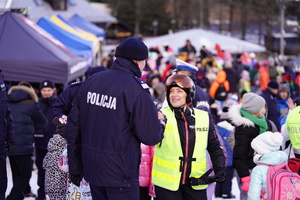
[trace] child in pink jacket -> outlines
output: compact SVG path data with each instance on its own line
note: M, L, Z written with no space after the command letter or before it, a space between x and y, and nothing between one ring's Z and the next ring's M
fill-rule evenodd
M152 161L153 160L154 152L154 146L147 146L143 144L141 144L142 158L141 156L140 171L139 179L140 189L140 200L151 200L151 197L155 197L154 191L153 189L153 185L151 182Z

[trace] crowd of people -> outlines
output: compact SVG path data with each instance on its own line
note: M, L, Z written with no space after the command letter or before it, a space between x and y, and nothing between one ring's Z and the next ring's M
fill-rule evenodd
M85 74L85 81L71 83L60 95L56 96L55 84L50 80L42 80L39 89L39 98L30 83L22 81L7 91L1 73L0 80L1 93L0 124L0 200L17 200L32 196L39 200L45 200L47 194L50 199L60 200L80 198L80 193L77 189L70 193L70 187L88 186L91 198L96 200L113 199L167 200L212 199L213 196L225 199L237 198L232 193L232 181L235 173L240 187L239 200L267 198L269 194L266 187L266 179L267 165L277 165L288 160L287 152L281 151L287 149L289 156L300 158L300 140L297 134L300 129L300 123L297 121L300 107L298 71L290 65L285 65L272 55L265 60L254 53L245 52L232 56L230 52L222 49L218 44L213 50L203 46L199 51L199 55L189 39L176 53L166 42L163 49L156 47L149 48L138 38L130 37L123 40L109 56L103 59L103 66L89 68ZM29 183L33 164L32 155L38 170L38 191L37 195L32 192ZM8 156L12 172L13 187L6 198L5 193L7 185L6 156Z

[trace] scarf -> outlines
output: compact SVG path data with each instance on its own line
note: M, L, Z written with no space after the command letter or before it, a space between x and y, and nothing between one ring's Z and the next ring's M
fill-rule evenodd
M243 117L244 117L248 119L258 126L259 126L259 132L260 134L266 131L267 131L268 127L265 117L266 116L263 116L259 118L255 117L252 115L247 111L241 108L240 111Z

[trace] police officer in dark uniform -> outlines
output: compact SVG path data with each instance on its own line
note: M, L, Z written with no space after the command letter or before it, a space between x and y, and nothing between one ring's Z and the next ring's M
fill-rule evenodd
M55 117L53 111L52 112L52 107L55 102L57 98L55 95L55 84L50 80L44 80L40 83L40 87L41 97L39 100L39 106L43 114L44 114L48 121L48 123L47 127L40 129L36 129L35 132L35 140L36 158L35 163L38 169L38 185L39 187L37 200L44 200L46 199L45 194L45 170L43 167L43 162L44 158L48 152L47 147L49 141L53 136L56 132L56 127L52 122L53 118Z
M6 152L9 148L10 144L11 144L15 141L14 134L14 129L13 122L10 111L8 107L6 89L1 69L0 71L0 123L0 200L4 200L5 198L5 194L7 187L7 181L6 160Z
M72 107L74 104L76 95L78 90L83 82L84 81L78 81L70 84L68 86L58 97L55 102L53 106L53 111L55 116L59 118L63 116L61 115L65 115L68 116L70 112ZM86 80L88 78L94 74L99 72L108 70L106 67L102 66L98 66L96 67L92 67L88 69L85 73Z
M75 104L72 109L69 115L66 127L66 136L68 143L68 157L70 177L72 182L78 186L83 176L90 184L93 199L128 199L139 200L139 165L141 156L140 147L141 142L147 145L154 145L162 140L163 123L158 120L158 112L151 99L147 84L140 80L141 72L145 66L145 61L148 57L148 50L146 45L140 40L134 37L124 39L117 48L115 56L117 57L110 70L100 73L94 75L85 81L79 89Z

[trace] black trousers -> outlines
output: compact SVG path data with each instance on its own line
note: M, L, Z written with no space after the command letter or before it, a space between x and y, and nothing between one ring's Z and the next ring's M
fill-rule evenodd
M149 187L139 187L140 195L140 200L151 200L151 196L149 194Z
M207 198L206 189L202 190L194 190L189 183L184 185L180 185L179 189L177 191L173 191L165 189L155 185L155 189L156 197L157 200L199 200L207 200Z
M22 200L24 199L23 194L23 192L30 180L32 171L32 166L31 155L21 155L17 156L9 156L10 163L12 172L13 186L8 197L5 199L10 200Z
M234 173L234 169L231 165L230 167L226 167L226 180L222 183L216 183L215 194L216 197L221 197L222 195L223 194L227 195L231 195L232 185L232 181Z
M36 149L36 158L35 163L37 167L38 171L38 182L37 182L39 187L38 192L38 197L40 198L44 198L45 196L45 170L43 168L43 162L45 155L46 157L47 151L47 150Z
M3 153L4 154L0 154L0 200L5 200L5 194L7 187L7 178L6 161L6 155Z
M129 186L131 187L107 187L97 186L90 183L92 198L96 200L139 200L140 196L139 191L139 185L138 181L135 183L133 183Z

